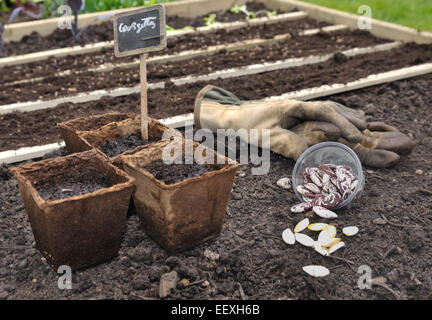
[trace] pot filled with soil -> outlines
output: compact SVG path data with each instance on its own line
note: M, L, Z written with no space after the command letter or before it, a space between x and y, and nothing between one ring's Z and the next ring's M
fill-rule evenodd
M129 118L132 118L137 115L133 113L124 113L113 112L104 114L86 117L77 118L72 120L60 123L57 124L60 129L61 133L66 144L67 151L71 154L74 153L89 150L87 145L79 137L79 133L96 130L110 123L115 122L121 121L125 120Z
M163 141L150 145L131 155L121 155L121 161L125 171L136 179L136 189L133 195L134 201L144 229L148 235L152 238L162 247L171 252L177 252L189 249L210 239L217 237L221 231L229 200L236 171L240 164L220 154L197 143L187 140L176 139L172 141ZM170 153L173 148L179 151L175 161L171 164L165 164L167 152ZM205 159L201 157L197 158L196 154L205 154ZM186 143L190 146L185 150Z
M19 188L34 235L37 247L46 258L52 266L68 265L73 269L78 269L104 262L117 256L122 236L125 230L127 212L129 203L134 186L134 179L111 164L105 156L97 150L93 149L87 152L77 153L64 157L46 160L16 167L11 169L19 183Z
M165 125L153 118L148 118L149 131L149 137L148 141L143 140L141 136L141 116L136 114L125 120L114 122L108 124L96 130L78 133L79 138L87 150L94 148L98 149L113 161L113 163L119 166L120 156L122 153L131 154L139 150L144 146L159 141L163 138L165 132L168 131L167 135L169 139L175 136L181 136L180 132Z

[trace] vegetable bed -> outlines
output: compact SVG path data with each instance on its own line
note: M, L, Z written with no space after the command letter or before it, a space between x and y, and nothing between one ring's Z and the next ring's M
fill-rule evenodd
M432 175L432 116L430 112L432 78L430 74L321 98L334 100L350 107L364 110L368 118L394 125L418 143L412 154L404 158L392 168L373 170L365 168L365 190L352 209L341 209L335 222L339 227L354 225L359 226L360 234L346 240L346 247L330 257L324 257L301 245L287 246L282 240L282 231L303 219L305 215L290 213L289 208L297 202L294 192L280 187L276 183L281 177L290 177L295 162L272 153L269 175L251 176L251 165L241 168L237 173L222 233L219 237L183 253L170 255L156 244L143 232L137 214L129 216L119 256L111 261L82 271L74 272L72 290L57 290L57 274L35 248L34 238L19 194L17 182L8 169L11 165L0 165L0 299L46 298L145 299L159 298L159 283L163 274L175 270L181 279L187 279L191 285L179 284L167 298L191 299L431 299L432 281L428 262L432 257L431 241ZM340 30L331 32L322 29L332 25L307 17L298 20L230 30L217 30L203 34L187 34L169 39L167 49L154 56L181 54L188 50L198 50L257 39L274 41L269 43L244 47L229 51L225 49L177 61L148 62L148 80L150 85L160 83L161 87L149 88L149 116L156 118L165 118L192 112L195 96L205 85L212 84L230 90L242 100L261 99L325 85L344 84L385 72L432 62L432 44L394 43L394 47L354 54L359 49L393 44L391 40L376 37L365 31ZM1 68L0 91L0 111L7 105L40 101L49 102L64 96L71 101L36 111L0 114L0 152L43 145L62 141L56 123L80 117L111 112L139 112L139 94L132 90L139 85L138 66L120 67L99 71L91 70L109 64L134 63L134 58L115 59L112 50L107 49L100 52L62 57L52 57L44 61ZM38 51L43 43L45 49L70 45L63 31L47 37L32 35L8 47L11 55ZM385 277L387 281L368 290L359 290L357 268L363 265L371 266L373 278ZM81 43L112 40L112 23L104 23L92 27L91 37L80 39ZM168 17L167 24L175 28L203 25L206 15L195 18ZM330 269L330 275L320 279L312 278L302 271L302 267L310 264L324 265ZM282 68L262 70L246 75L237 74L230 69L247 70L252 65L276 65L285 63L289 59L294 59ZM107 89L107 96L80 103L73 100L76 95ZM227 12L216 12L216 19L221 22L244 20L244 15ZM327 56L325 60L297 64L296 59ZM110 89L130 89L127 93L117 97L108 96ZM66 150L62 148L43 157L52 158L66 155ZM219 71L222 78L207 80L199 78ZM265 9L263 4L254 4L248 8L257 11ZM322 28L308 36L304 30ZM190 83L182 84L176 81L187 78ZM276 40L279 36L288 34L287 38ZM60 37L54 45L53 37ZM232 76L223 78L230 71Z
M432 75L400 81L328 98L353 106L362 107L373 119L385 119L389 124L397 126L419 142L414 152L391 169L366 170L366 187L363 195L353 209L340 211L336 223L341 226L355 224L361 229L360 233L347 241L347 246L339 256L352 262L324 257L303 246L287 246L280 236L283 230L301 220L303 216L289 213L288 207L297 201L292 191L282 189L275 184L283 176L289 176L295 163L272 153L270 174L266 176L251 176L249 167L238 172L223 231L219 238L184 253L170 256L143 233L137 215L129 217L126 235L121 248L119 257L108 263L74 274L72 290L59 291L56 286L57 277L33 246L33 237L17 188L17 183L4 166L1 170L1 227L0 274L2 285L9 298L90 298L139 299L143 297L158 297L159 280L162 274L174 270L191 282L202 279L210 279L208 287L201 284L175 290L170 298L189 299L231 298L240 300L239 283L248 298L255 299L396 299L395 295L382 287L373 287L372 291L357 289L357 268L362 265L370 265L374 277L386 276L388 286L404 298L429 300L432 286L428 264L432 257L431 240L432 233L431 224L432 190L430 165L432 138L429 88L432 84ZM302 272L301 267L310 264L325 264L332 272L325 279L314 279ZM215 261L204 256L207 249L220 255ZM63 149L48 157L66 154ZM388 194L392 194L392 202L388 198Z

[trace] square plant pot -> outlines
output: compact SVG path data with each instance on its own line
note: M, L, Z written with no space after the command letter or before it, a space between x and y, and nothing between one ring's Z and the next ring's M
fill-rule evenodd
M168 131L168 137L181 136L181 133L177 130L171 128L152 118L148 118L149 131L149 141L144 144L141 138L141 115L136 115L124 120L110 123L96 130L78 133L79 138L86 149L96 148L99 150L112 160L113 163L120 167L120 154L132 154L147 145L161 140L165 132ZM117 141L122 141L122 143L118 145Z
M104 114L87 117L79 118L57 124L60 129L61 133L66 144L66 147L69 154L89 150L89 148L79 137L79 133L96 130L110 123L115 122L122 121L137 116L133 113L123 113L113 112Z
M48 262L56 268L61 265L67 265L74 269L79 269L107 261L117 256L125 229L128 206L134 186L134 179L111 164L107 158L94 148L88 152L77 153L64 157L51 159L15 167L11 169L18 181L20 191L30 222L35 239L37 247L46 258Z
M221 231L231 193L236 171L240 164L219 154L213 150L206 148L202 145L186 140L175 139L174 141L164 141L150 145L131 155L125 155L121 156L123 167L125 171L136 179L136 189L133 194L133 198L144 229L148 235L162 247L171 252L177 252L189 249L210 239L217 237ZM147 171L148 165L162 159L164 154L164 148L176 144L184 156L185 152L185 143L189 143L193 148L186 148L195 152L198 148L211 159L215 159L211 165L209 160L201 162L208 170L197 176L184 179L172 184L167 184L154 176L167 171L162 169L159 173ZM179 167L173 167L172 171L176 172ZM186 155L191 155L191 151L186 151Z

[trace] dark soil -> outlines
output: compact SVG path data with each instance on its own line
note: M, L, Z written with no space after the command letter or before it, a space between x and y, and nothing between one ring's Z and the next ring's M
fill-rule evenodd
M184 159L175 159L173 164L165 164L163 160L157 160L150 163L141 167L147 170L157 179L163 182L168 185L177 183L184 180L188 178L198 177L209 171L211 166L195 163L193 157L187 157L186 160L183 156ZM179 160L182 162L177 164L178 160ZM191 162L191 164L187 164L186 162Z
M195 18L186 19L178 16L167 17L167 24L172 27L176 29L180 29L186 26L200 27L205 25L204 18L209 16L209 14L205 15L202 15ZM243 13L233 13L228 10L224 12L215 12L216 16L216 21L222 23L238 21L244 20L247 16ZM248 11L253 12L260 12L260 15L257 15L257 19L266 15L264 11L268 11L265 5L261 3L250 2L246 4ZM278 11L278 14L288 13L285 11ZM297 10L293 10L288 12L298 11Z
M126 233L118 257L107 263L72 274L73 289L60 291L57 287L58 273L52 270L36 249L29 222L20 198L16 180L3 167L0 171L0 296L4 299L132 299L157 298L161 275L175 269L181 277L190 281L207 280L209 284L199 284L186 287L178 286L169 297L175 299L241 299L240 284L247 299L430 299L432 290L430 267L432 259L432 171L432 127L431 98L432 74L339 95L327 98L355 107L363 108L369 117L395 126L418 142L414 152L389 169L365 169L365 191L353 208L338 211L339 218L333 221L339 228L353 224L361 228L358 235L345 239L346 247L335 253L333 258L321 256L309 248L300 245L288 246L282 240L280 235L285 228L292 227L305 216L290 214L288 208L298 201L293 191L279 188L275 181L292 173L294 161L272 154L270 173L264 176L252 176L248 167L238 171L222 232L218 238L183 253L171 255L156 245L143 231L136 215L129 217ZM375 285L370 289L360 290L357 285L360 275L358 268L364 265L371 267L373 278L384 277L387 285L393 292ZM302 271L302 266L320 263L330 269L330 275L320 279L312 278ZM203 253L206 249L219 254L219 258L211 259ZM64 149L49 156L64 155ZM313 216L312 222L320 221Z
M81 176L73 176L75 177L68 176L56 177L51 181L45 181L39 186L35 186L42 198L47 201L52 201L64 199L79 195L88 194L103 188L111 187L114 184L107 178L90 172L86 172Z
M271 38L279 34L290 33L296 38L298 31L326 26L328 24L309 19L303 19L295 21L291 21L275 24L251 27L231 31L219 30L213 33L200 35L187 35L168 40L167 49L153 54L160 55L173 54L184 50L203 49L210 46L236 42L246 40L262 38ZM33 63L3 68L5 72L4 76L0 81L0 83L19 80L25 78L32 78L40 76L47 76L50 72L53 74L59 71L73 69L73 71L78 71L102 64L111 63L118 63L135 60L136 56L121 58L115 58L113 49L107 49L97 53L65 57L53 57L40 63L40 62ZM305 37L303 41L307 41L309 37Z
M42 47L44 51L47 50L66 47L113 40L113 24L111 20L90 26L87 31L83 33L75 43L70 30L57 29L51 34L47 36L42 36L35 32L23 37L20 41L12 41L5 49L5 53L10 56L40 51ZM191 19L174 16L174 17L167 16L167 25L179 29L188 26L200 27L204 25L204 16ZM228 22L240 20L245 20L245 14L232 14L230 11L217 13L217 21L222 22ZM266 7L258 5L262 9Z
M135 133L126 136L122 139L116 140L108 140L104 145L100 147L100 150L110 158L117 156L128 150L132 150L139 146L143 146L156 141L157 140L151 139L147 141L143 140L140 133Z
M369 75L427 62L432 60L432 45L407 44L400 48L390 51L350 58L345 62L331 61L324 63L276 71L255 75L190 84L177 87L168 83L165 89L149 90L149 115L155 118L160 118L192 112L194 100L198 92L206 85L210 83L230 90L242 100L256 100L293 91L327 84L344 83L365 77ZM55 142L61 139L55 123L79 117L115 111L122 112L139 112L139 95L131 95L126 97L104 98L96 101L80 104L65 104L52 109L23 113L13 113L0 116L2 124L0 128L0 151L15 149L26 146L38 145Z
M214 55L169 63L148 65L148 82L157 82L172 78L195 74L207 74L219 70L240 67L248 65L282 60L295 57L325 54L345 50L356 47L366 47L382 43L386 41L374 37L366 32L356 31L354 32L345 32L324 36L322 34L308 37L298 37L270 46L261 46L245 50L229 52L224 51ZM132 69L119 69L109 72L87 72L65 77L49 77L40 82L5 86L0 91L0 104L8 104L20 101L34 101L40 99L50 99L79 92L83 92L118 87L139 85L139 67ZM10 95L11 91L19 93L18 95ZM52 72L55 73L54 65L47 68L53 68Z
M25 22L34 20L34 19L27 15L21 12L18 15L12 22L12 24L15 23ZM0 22L3 22L1 23L6 24L8 21L10 16L10 12L0 11Z

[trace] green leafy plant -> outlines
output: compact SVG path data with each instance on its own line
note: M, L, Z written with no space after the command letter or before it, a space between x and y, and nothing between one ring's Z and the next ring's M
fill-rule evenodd
M206 26L210 26L215 24L219 22L216 21L216 14L211 14L207 17L204 17L203 19Z
M256 16L255 12L248 12L248 14L246 18L247 19L255 19L256 17Z
M275 11L267 11L267 16L270 17L278 15L277 14L277 10L273 10Z
M231 14L232 13L237 14L244 11L245 9L246 11L246 5L238 6L240 5L236 5L230 9Z
M245 5L240 5L242 6L236 5L230 9L230 12L236 14L237 14L241 12L245 14L246 15L246 19L255 19L256 17L256 16L255 12L249 11L247 10L247 6Z

